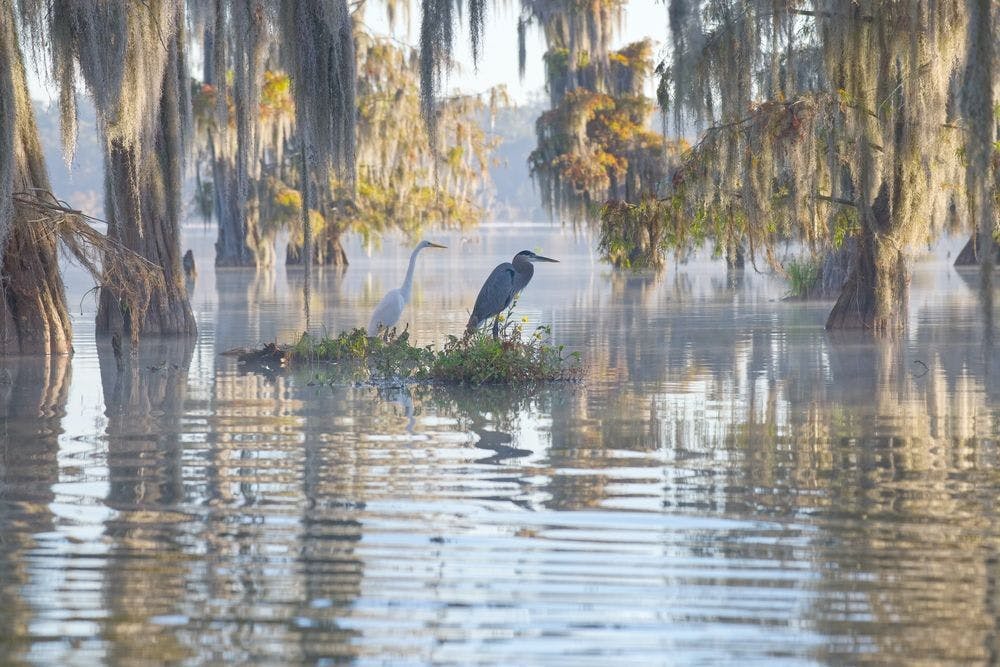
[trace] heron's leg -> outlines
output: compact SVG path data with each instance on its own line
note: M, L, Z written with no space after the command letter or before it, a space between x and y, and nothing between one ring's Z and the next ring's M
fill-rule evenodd
M492 331L494 339L498 339L499 335L499 315L494 318L493 324Z

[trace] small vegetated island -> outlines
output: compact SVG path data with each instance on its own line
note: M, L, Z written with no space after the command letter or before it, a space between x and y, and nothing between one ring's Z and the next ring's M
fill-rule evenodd
M347 382L386 385L411 383L480 385L485 384L532 384L581 380L583 367L579 352L567 352L563 345L552 344L550 327L540 326L530 333L525 332L521 324L512 322L509 313L505 325L496 339L491 333L478 331L461 337L449 336L443 347L411 345L408 330L385 329L377 336L370 336L361 328L343 332L335 337L318 337L304 333L295 344L283 345L269 343L259 349L235 351L239 361L248 368L272 372L281 369L310 372L314 383L334 384Z

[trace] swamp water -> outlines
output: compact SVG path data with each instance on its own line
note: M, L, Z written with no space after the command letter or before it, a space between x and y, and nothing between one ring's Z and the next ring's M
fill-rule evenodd
M484 663L518 664L927 662L991 662L998 658L1000 518L995 507L1000 488L1000 365L983 348L974 273L961 276L943 259L919 261L912 282L909 329L895 342L822 330L830 303L782 303L783 285L753 272L730 278L719 264L696 260L655 277L614 273L595 259L593 239L553 227L504 227L436 237L452 249L422 252L407 317L416 343L437 343L462 329L481 281L495 263L526 247L563 260L539 267L517 310L530 324L552 323L554 341L581 352L589 370L585 382L526 392L499 388L395 390L318 386L304 374L247 375L222 350L274 340L291 341L305 326L301 271L212 271L212 234L189 229L200 272L192 299L201 333L192 341L144 342L138 365L119 374L109 345L93 341L94 300L77 271L68 273L77 353L70 359L4 361L0 379L0 664L130 664L167 660L183 664ZM313 332L362 325L385 290L401 282L409 249L390 242L370 260L354 245L348 272L318 271L308 308Z

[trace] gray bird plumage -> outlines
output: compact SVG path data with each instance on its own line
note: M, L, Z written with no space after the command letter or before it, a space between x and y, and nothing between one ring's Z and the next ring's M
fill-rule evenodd
M467 332L471 333L483 322L492 317L496 317L509 307L515 296L525 288L532 278L534 271L532 262L558 262L558 260L540 256L527 249L516 254L511 262L505 262L495 267L482 286L477 298L467 326ZM499 322L495 318L493 328L494 338L499 335Z

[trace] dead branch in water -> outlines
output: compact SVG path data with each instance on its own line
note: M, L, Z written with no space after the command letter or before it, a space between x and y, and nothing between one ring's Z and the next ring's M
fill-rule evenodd
M166 287L162 268L125 246L122 242L94 229L88 222L109 223L75 209L48 190L33 188L13 193L14 204L36 210L41 216L33 221L50 233L56 234L72 257L88 271L101 288L110 290L130 316L124 319L136 323L129 330L133 351L138 345L139 323L143 320L153 293Z

